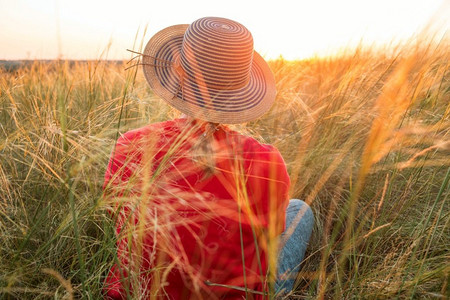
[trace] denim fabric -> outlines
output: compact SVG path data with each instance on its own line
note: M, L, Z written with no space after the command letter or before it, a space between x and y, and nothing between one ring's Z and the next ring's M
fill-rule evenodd
M286 212L286 230L281 234L280 245L281 249L278 256L278 269L277 280L275 284L275 292L288 292L292 291L298 273L300 268L300 264L303 259L311 234L314 223L314 217L311 209L304 201L296 199L291 199Z

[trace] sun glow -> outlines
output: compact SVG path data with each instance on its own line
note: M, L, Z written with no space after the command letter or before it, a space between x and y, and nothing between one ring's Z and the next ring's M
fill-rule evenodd
M2 43L0 50L0 59L53 59L57 58L78 59L125 59L130 56L125 49L132 48L139 50L140 44L162 28L176 24L188 24L201 17L208 16L218 16L233 19L245 25L253 34L255 42L255 49L268 59L282 55L289 59L301 58L330 53L339 48L356 45L362 43L367 45L393 42L408 38L418 33L429 24L436 24L442 32L449 29L448 21L441 22L448 14L450 5L448 1L436 0L362 1L352 0L334 1L328 0L308 1L256 1L245 1L233 0L212 4L207 0L193 1L134 1L127 3L120 1L68 1L60 0L52 1L0 0L0 39Z

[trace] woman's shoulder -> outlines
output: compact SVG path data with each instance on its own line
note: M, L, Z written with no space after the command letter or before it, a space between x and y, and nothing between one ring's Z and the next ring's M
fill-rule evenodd
M287 171L287 167L285 161L275 145L263 143L252 137L246 137L244 145L244 163L247 168L249 176L249 180L254 184L259 185L262 189L270 181L275 182L278 188L286 194L290 184L290 179ZM283 196L282 199L285 199L286 197Z
M244 152L262 155L272 153L279 153L278 149L273 145L265 143L259 141L255 138L250 136L243 136L243 138Z
M254 168L258 166L264 169L271 165L281 169L286 169L286 164L281 154L275 145L270 144L258 141L256 138L250 136L238 134L237 139L238 137L237 144L242 146L240 147L241 151L245 164Z

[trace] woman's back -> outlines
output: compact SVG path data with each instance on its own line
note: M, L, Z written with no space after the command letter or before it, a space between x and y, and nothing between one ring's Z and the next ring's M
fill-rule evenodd
M288 201L289 179L284 162L277 150L272 146L261 144L254 139L240 134L222 126L210 129L211 124L187 119L177 119L147 126L124 134L118 141L105 177L105 188L117 216L118 248L118 263L114 266L107 279L109 295L113 297L126 295L126 289L132 290L133 296L154 294L173 299L211 299L224 297L241 299L244 287L261 292L267 291L267 281L269 241L282 232L285 212ZM121 285L118 281L121 277L125 279Z

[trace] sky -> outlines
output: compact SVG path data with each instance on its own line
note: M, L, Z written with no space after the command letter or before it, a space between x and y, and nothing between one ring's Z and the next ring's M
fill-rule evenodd
M432 25L442 34L449 36L450 0L271 0L228 0L224 1L210 0L130 0L126 1L106 0L0 0L0 59L14 60L19 59L128 59L131 54L125 49L133 49L139 51L152 35L165 27L177 24L189 24L199 18L207 16L225 17L239 22L248 28L253 34L255 49L266 58L275 58L281 55L288 59L302 59L317 55L325 55L346 47L352 47L360 43L364 45L381 45L404 40L421 33Z

